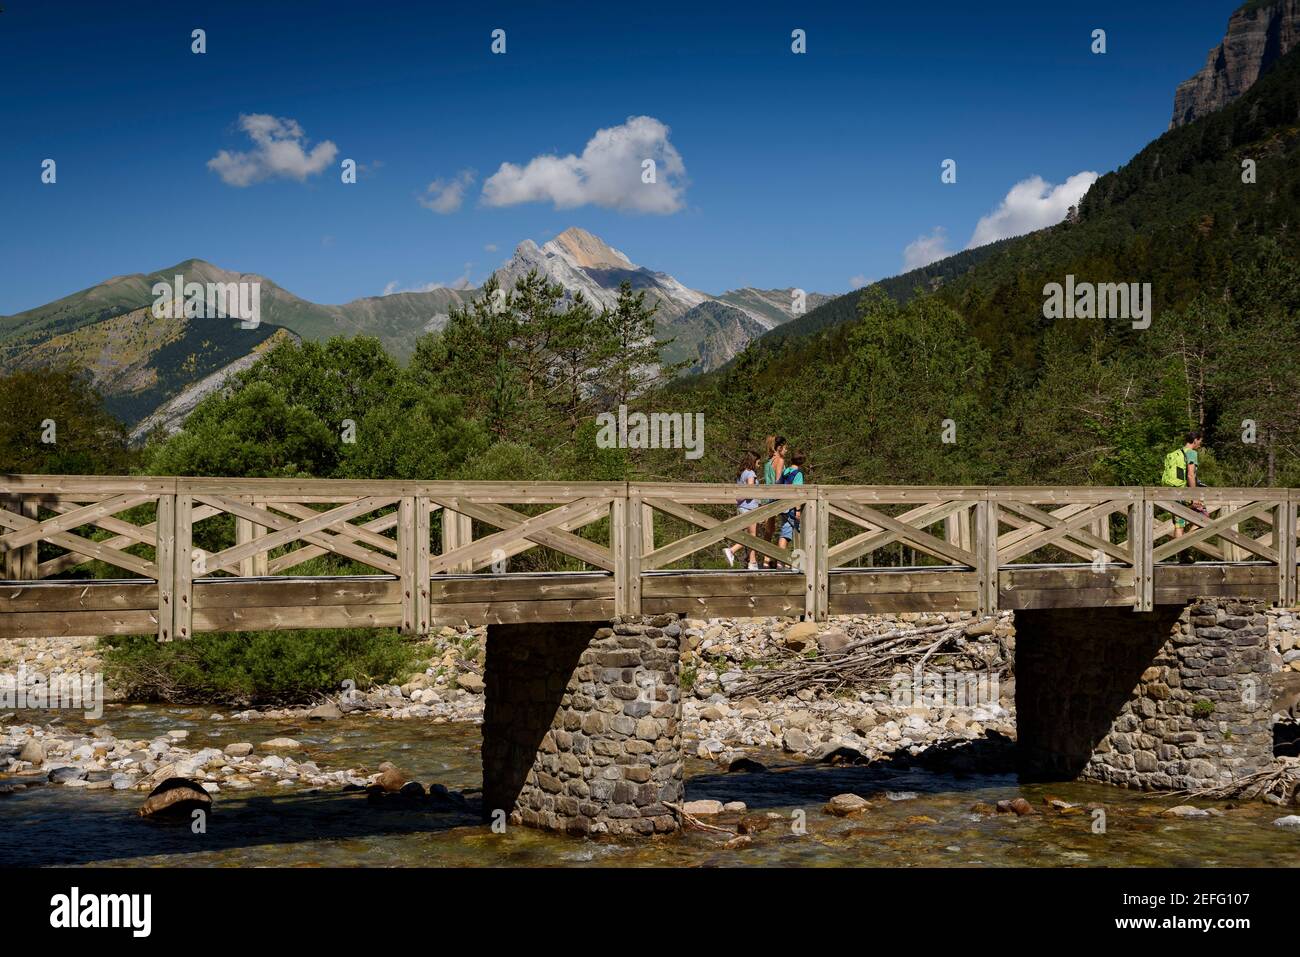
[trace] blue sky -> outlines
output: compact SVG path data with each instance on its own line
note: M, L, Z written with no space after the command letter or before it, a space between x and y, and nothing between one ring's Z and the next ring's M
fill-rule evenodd
M4 1L0 21L0 278L0 315L25 310L118 274L152 271L191 257L267 276L305 299L332 303L462 278L478 283L526 237L541 242L572 224L588 229L640 262L711 293L747 285L837 292L903 271L907 246L929 236L929 248L962 249L1018 182L1041 177L986 235L1042 213L1051 189L1083 171L1112 171L1167 128L1175 85L1195 72L1221 37L1235 2L823 4L592 3L524 4L25 2ZM659 182L646 188L627 164L643 151L659 158ZM356 185L340 182L340 163L350 157L363 167ZM1094 28L1107 30L1107 53L1089 52ZM957 160L957 183L940 183L940 163ZM807 54L791 53L791 30L806 30ZM57 184L39 181L45 158L57 160ZM491 31L506 30L506 54L491 54ZM207 31L207 53L190 52L194 28ZM463 182L459 208L446 185ZM249 128L271 147L260 152Z

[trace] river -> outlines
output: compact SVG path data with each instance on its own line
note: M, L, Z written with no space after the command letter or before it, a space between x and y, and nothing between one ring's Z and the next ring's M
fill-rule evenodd
M680 866L755 865L930 867L1044 866L1295 866L1300 863L1300 830L1272 826L1286 811L1264 804L1181 802L1222 809L1222 816L1179 818L1160 813L1181 801L1090 784L1020 785L1013 775L957 775L910 768L832 767L793 762L786 755L754 753L769 772L720 774L715 764L688 760L688 798L746 802L749 821L777 815L743 847L724 847L728 835L692 830L666 838L639 841L591 840L550 835L515 826L497 834L474 811L434 811L429 802L368 798L363 792L274 787L218 793L206 833L194 834L187 825L145 821L135 814L145 795L138 791L90 790L47 785L0 796L0 865L177 866ZM187 729L191 748L292 735L323 769L366 768L391 760L411 779L465 792L473 810L481 780L478 725L356 716L328 722L214 721L207 709L108 706L104 719L118 736L150 738L175 728ZM830 796L851 791L874 801L865 814L839 819L821 811ZM971 808L1023 796L1037 813L1024 816ZM1097 833L1093 805L1105 807L1105 832ZM1081 806L1062 811L1048 805L1049 798ZM48 713L19 715L19 721L49 721ZM734 815L715 821L735 829Z

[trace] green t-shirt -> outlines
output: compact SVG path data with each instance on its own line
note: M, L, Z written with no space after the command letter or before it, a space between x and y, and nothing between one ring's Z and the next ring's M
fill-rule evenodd
M1188 466L1196 466L1199 470L1199 464L1198 451L1194 449L1189 449L1184 447L1183 451L1186 462Z

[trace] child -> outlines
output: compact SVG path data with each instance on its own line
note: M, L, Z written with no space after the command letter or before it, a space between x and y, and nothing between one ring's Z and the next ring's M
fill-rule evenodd
M793 544L793 539L800 529L801 508L795 506L781 516L782 524L778 546L783 549L789 544ZM778 484L803 485L805 481L803 468L806 460L805 456L801 454L793 454L790 459L791 464L784 469Z
M758 462L756 453L748 450L742 459L736 483L740 485L753 486L757 484L756 470ZM746 514L758 507L758 500L752 497L737 500L738 514ZM734 552L742 547L738 542L724 549L724 555L729 565L734 567L735 562ZM757 554L751 547L748 554L748 570L757 570ZM751 524L746 531L753 537L757 532L757 524Z

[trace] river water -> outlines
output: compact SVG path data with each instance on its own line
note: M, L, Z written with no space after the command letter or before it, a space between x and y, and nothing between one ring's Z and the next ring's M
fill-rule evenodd
M1287 812L1265 804L1191 803L1224 811L1221 816L1180 819L1160 813L1181 801L1090 784L1021 785L1012 775L954 775L911 768L833 767L797 763L780 754L753 754L769 772L721 774L714 764L688 761L688 798L746 802L749 821L771 821L743 847L723 847L729 835L694 830L654 840L584 839L550 835L515 826L497 834L477 816L477 790L481 785L478 726L357 716L329 722L212 721L207 710L108 706L103 719L119 737L152 738L174 728L187 729L190 749L292 735L322 769L360 768L373 771L385 760L394 762L408 778L466 793L471 811L437 811L428 802L389 798L377 801L357 792L275 787L217 793L206 833L137 817L143 792L75 789L50 784L0 796L0 865L189 866L768 866L1295 866L1300 864L1300 830L1271 825ZM828 798L847 791L873 800L870 811L838 819L821 811ZM1021 817L971 808L1023 796L1037 813ZM1096 833L1094 805L1105 808L1105 832ZM1063 812L1049 806L1048 798L1081 805ZM711 820L734 831L738 814ZM49 720L46 712L17 720Z

